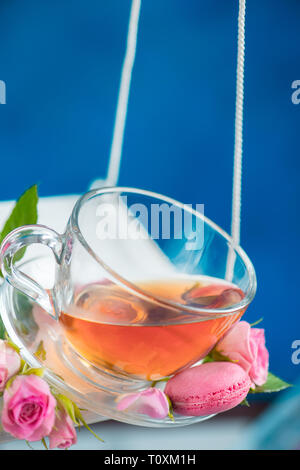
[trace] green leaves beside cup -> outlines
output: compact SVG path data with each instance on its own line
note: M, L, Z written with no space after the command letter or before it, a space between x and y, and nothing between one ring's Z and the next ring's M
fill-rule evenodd
M38 200L38 194L37 185L33 185L22 194L16 202L12 211L6 221L0 233L0 245L6 236L13 230L21 226L26 225L36 224L38 216L37 208ZM24 309L17 308L22 317L18 319L22 325L22 328L27 328L28 333L35 334L37 326L31 314L31 306L24 295L20 293L17 298L18 302L23 303ZM5 329L0 316L0 338L4 340L5 334ZM25 254L25 249L21 249L16 255L16 260L20 260ZM0 275L2 278L2 274L0 270Z

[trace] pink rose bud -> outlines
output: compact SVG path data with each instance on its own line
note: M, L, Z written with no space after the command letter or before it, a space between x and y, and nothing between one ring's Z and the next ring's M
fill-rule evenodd
M49 434L54 424L56 400L52 395L49 387L46 381L39 377L33 374L31 375L20 375L15 378L10 387L4 390L3 400L2 423L4 430L19 439L25 439L29 441L36 441L41 439Z
M21 363L21 359L18 353L11 347L7 341L0 340L0 392L2 392L8 380L19 371Z
M269 355L268 351L265 346L265 338L264 329L255 328L251 328L250 333L250 345L254 359L251 366L249 373L250 378L256 385L261 386L267 381L269 365Z
M49 448L52 449L57 448L64 449L68 448L77 442L77 437L73 422L68 413L64 410L57 413L55 421L54 426L49 436Z
M269 354L265 344L265 336L264 329L252 328L248 322L244 321L240 321L233 326L217 344L215 348L216 350L233 361L234 361L246 371L254 384L259 386L264 384L267 380L269 364Z
M160 390L152 387L147 389L140 392L127 394L121 398L117 405L117 409L121 411L126 410L131 411L135 413L144 414L157 419L162 419L168 416L169 410L169 403L165 394Z

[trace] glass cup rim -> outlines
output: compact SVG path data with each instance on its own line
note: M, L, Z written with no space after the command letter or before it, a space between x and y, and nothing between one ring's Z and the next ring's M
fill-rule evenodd
M112 186L108 186L102 188L90 190L82 195L76 202L69 219L72 231L84 248L102 267L116 282L127 290L141 298L163 307L200 317L203 321L203 316L209 318L212 316L228 316L234 314L246 308L252 301L256 293L257 281L254 266L245 251L240 246L235 244L231 236L214 222L203 214L190 207L188 207L183 203L162 194L147 190L132 187ZM81 208L90 200L96 197L110 193L125 193L136 194L151 197L179 207L183 210L188 211L200 218L209 226L225 239L236 254L241 258L245 265L249 278L249 286L243 299L232 307L212 309L190 306L167 300L143 290L133 283L127 280L107 265L95 252L86 241L79 227L79 223L78 219Z

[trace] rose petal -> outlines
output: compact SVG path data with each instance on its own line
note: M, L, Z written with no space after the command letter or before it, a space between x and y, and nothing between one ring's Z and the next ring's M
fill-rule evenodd
M77 437L75 428L73 423L70 417L66 411L60 411L56 417L55 423L53 428L49 436L49 448L51 449L58 448L63 449L68 448L77 442Z
M52 395L48 384L41 378L33 374L31 375L20 375L16 377L9 388L4 391L3 399L2 424L5 431L20 439L25 439L31 441L39 440L50 433L54 423L56 400Z
M128 410L137 413L141 414L145 414L153 418L159 419L163 419L168 415L169 411L169 404L166 395L160 390L152 387L141 392L125 395L118 403L117 408L119 410Z
M251 327L249 323L244 321L240 321L233 326L218 343L216 346L216 350L229 358L234 361L244 369L248 374L251 367L252 363L254 359L250 344L250 331Z
M265 334L264 329L252 328L250 334L250 342L252 350L255 351L255 356L251 367L249 373L250 378L256 385L261 386L267 381L269 365L269 354L267 349L265 345Z

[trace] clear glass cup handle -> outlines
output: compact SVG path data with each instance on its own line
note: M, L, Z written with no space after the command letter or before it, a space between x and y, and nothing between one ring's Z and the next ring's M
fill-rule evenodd
M4 277L10 284L34 300L53 317L57 320L56 300L41 286L37 282L27 275L19 270L15 263L15 255L22 249L32 244L42 244L51 248L57 263L60 264L61 256L63 248L63 242L62 235L47 227L42 225L27 225L16 229L9 233L2 242L0 250L0 258L1 270Z

